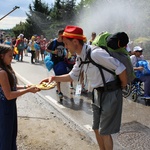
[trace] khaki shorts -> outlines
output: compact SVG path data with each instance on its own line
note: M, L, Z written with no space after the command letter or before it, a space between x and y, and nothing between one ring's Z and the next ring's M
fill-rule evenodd
M122 110L122 102L123 98L122 95L122 91L121 89L117 89L117 90L110 92L104 92L102 93L98 92L98 96L97 96L100 101L100 107L99 107L93 103L92 105L93 113L93 130L99 130L101 135L108 135L116 133L120 131L121 122Z

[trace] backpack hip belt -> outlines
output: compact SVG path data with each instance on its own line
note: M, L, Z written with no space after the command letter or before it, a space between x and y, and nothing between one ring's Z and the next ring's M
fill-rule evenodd
M95 89L99 92L109 92L114 91L120 88L121 88L120 80L118 79L116 79L116 80L108 82L109 83L106 83L105 87L103 87L93 88Z

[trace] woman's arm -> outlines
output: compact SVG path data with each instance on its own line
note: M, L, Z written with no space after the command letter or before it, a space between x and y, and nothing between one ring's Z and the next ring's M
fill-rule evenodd
M17 91L11 91L11 89L8 78L7 73L3 70L1 71L0 72L0 84L6 98L9 100L16 98L28 92L36 93L36 92L40 91L37 87L33 86L25 89L26 88L21 89Z

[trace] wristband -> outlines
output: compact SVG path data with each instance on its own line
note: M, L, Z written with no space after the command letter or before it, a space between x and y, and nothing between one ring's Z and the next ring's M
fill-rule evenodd
M27 88L25 84L24 87L25 90Z

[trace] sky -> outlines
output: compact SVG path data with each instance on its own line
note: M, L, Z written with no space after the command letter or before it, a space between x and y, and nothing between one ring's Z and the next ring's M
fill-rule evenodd
M33 0L0 0L0 29L10 29L14 27L15 27L15 25L20 23L20 21L23 22L26 20L27 16L26 15L26 11L28 14L29 8L28 9L29 5L29 4L33 5ZM48 4L49 6L50 7L52 3L53 5L55 0L42 0L42 2L44 2ZM21 8L17 9L4 18L3 17L11 11L12 11L15 6L19 6ZM2 18L4 19L1 19Z

